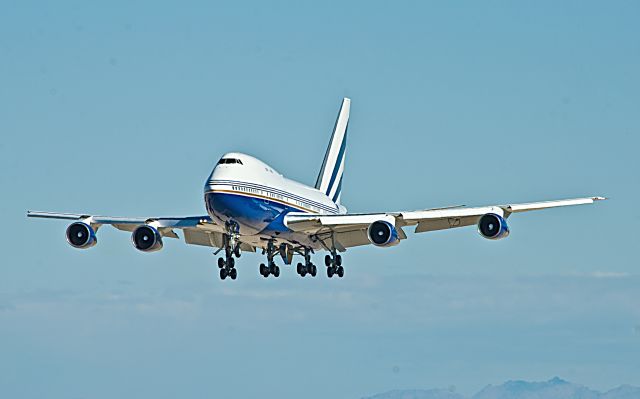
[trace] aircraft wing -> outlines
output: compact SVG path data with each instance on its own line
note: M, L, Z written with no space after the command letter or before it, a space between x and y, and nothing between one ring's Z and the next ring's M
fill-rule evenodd
M156 228L162 237L179 238L175 230L182 230L186 244L215 247L219 248L223 247L223 239L224 227L214 223L209 216L167 217L152 217L148 218L138 217L129 218L123 217L101 216L86 214L60 213L49 212L27 211L27 217L38 218L58 219L83 222L90 225L96 232L102 225L110 225L119 230L132 232L140 225L148 224ZM241 249L247 251L256 251L253 247L247 244L242 244Z
M600 197L587 197L582 198L528 203L474 207L459 206L413 211L364 214L354 214L334 215L291 213L285 217L285 225L290 229L296 232L303 232L315 238L326 248L330 248L332 238L336 249L343 252L347 248L371 243L367 234L367 230L371 224L377 221L384 221L394 226L400 240L407 238L402 228L415 226L416 233L440 230L475 225L483 215L490 213L498 215L506 219L513 213L523 212L543 209L592 203L606 198Z

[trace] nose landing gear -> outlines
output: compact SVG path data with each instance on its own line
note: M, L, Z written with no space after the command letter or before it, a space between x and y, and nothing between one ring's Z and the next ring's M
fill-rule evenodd
M237 270L235 266L234 254L237 259L241 256L240 243L238 239L239 233L239 226L235 223L226 222L225 228L226 226L227 233L223 235L223 240L225 253L225 257L219 257L217 263L220 270L220 279L225 280L228 276L234 281L237 277Z

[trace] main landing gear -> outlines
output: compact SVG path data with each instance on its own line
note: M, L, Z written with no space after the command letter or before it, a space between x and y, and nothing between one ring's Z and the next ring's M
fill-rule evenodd
M327 267L327 275L330 279L335 275L341 278L344 276L344 268L342 265L342 260L341 255L335 253L337 252L333 248L331 255L325 255L325 264Z
M317 267L311 262L310 249L305 247L304 249L305 264L299 263L297 265L297 272L301 277L305 277L307 273L313 277L315 277L317 273Z
M240 243L238 240L239 230L238 225L234 223L227 223L226 225L227 233L223 235L224 248L225 252L225 257L219 257L217 263L220 270L220 278L223 280L229 277L234 281L237 277L237 270L235 267L235 262L234 255L237 259L241 256Z
M275 263L273 258L277 251L276 250L273 243L273 240L269 240L266 250L264 252L267 256L267 260L268 266L261 262L259 270L261 275L266 278L270 275L272 275L277 278L280 274L280 268Z
M235 223L229 221L226 225L226 233L223 234L223 246L216 253L224 250L224 256L218 258L217 263L220 277L223 281L228 277L233 280L237 279L237 270L235 267L236 259L241 256L239 236L239 226ZM296 271L302 278L310 275L314 278L317 274L317 266L311 261L312 248L300 245L294 248L288 247L285 249L292 252L283 252L286 254L285 263L290 264L294 253L304 256L304 263L301 262L297 263ZM259 267L260 275L266 278L272 275L276 278L280 276L280 268L274 261L275 256L279 253L283 253L282 248L277 248L275 244L275 239L271 238L267 243L267 247L263 249L263 255L267 255L267 263L261 263ZM326 245L323 247L330 251L330 255L325 255L325 264L327 267L327 275L330 279L335 275L339 277L344 277L344 272L341 255L338 254L332 237L331 248Z
M325 264L327 267L327 275L329 279L336 275L341 278L344 276L344 269L342 265L342 259L341 255L337 254L335 243L335 238L332 232L331 239L331 243L330 254L325 256Z

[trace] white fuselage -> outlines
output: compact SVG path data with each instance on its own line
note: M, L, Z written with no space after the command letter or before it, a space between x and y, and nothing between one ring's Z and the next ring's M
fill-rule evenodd
M210 175L204 189L207 212L216 221L222 223L236 223L242 235L295 236L284 224L284 217L290 212L303 213L336 214L347 212L345 208L338 205L322 192L314 188L286 178L263 162L249 155L238 153L228 153L223 156Z

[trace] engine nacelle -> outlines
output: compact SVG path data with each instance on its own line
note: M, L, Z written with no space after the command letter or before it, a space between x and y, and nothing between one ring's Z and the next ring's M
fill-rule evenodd
M86 249L92 247L97 244L97 238L95 234L95 231L90 225L83 222L75 222L68 226L66 233L66 239L70 245L76 248L82 249Z
M495 214L491 213L487 213L480 218L478 224L478 231L480 235L487 239L497 240L499 239L506 238L509 234L509 228L506 221L502 216Z
M160 250L163 246L162 237L158 230L152 226L148 225L141 225L134 230L132 234L132 241L135 248L143 252L152 252Z
M398 237L398 233L394 225L386 221L374 221L369 227L367 231L368 238L372 244L383 247L397 245L400 241Z

